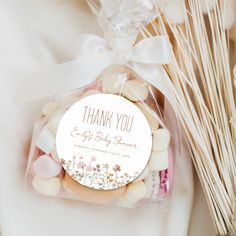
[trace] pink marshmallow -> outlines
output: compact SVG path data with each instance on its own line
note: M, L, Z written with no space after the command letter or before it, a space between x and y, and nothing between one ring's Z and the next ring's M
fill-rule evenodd
M38 159L34 161L32 168L34 172L37 176L48 178L50 177L54 177L60 174L60 173L62 169L61 164L57 162L52 159L49 155L43 155L38 158Z

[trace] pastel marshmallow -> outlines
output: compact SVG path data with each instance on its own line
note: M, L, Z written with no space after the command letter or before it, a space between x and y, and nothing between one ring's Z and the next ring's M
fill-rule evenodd
M122 201L128 205L131 205L136 203L143 198L144 198L147 192L147 188L143 181L139 181L141 182L133 182L128 185L126 190L125 193L121 199Z
M127 72L117 71L115 71L110 73L102 75L102 88L103 92L107 93L116 94L120 94L124 86L125 82L128 78Z
M167 129L159 128L161 129L157 129L152 132L152 138L153 136L152 142L153 140L152 149L153 151L158 152L163 151L168 149L170 142L170 134L168 130Z
M61 165L57 162L56 162L48 155L43 155L41 156L33 162L32 168L34 172L37 176L48 178L50 177L54 177L60 174L60 173L62 169Z
M134 102L143 101L147 99L149 94L149 92L148 88L147 83L144 82L138 79L131 79L133 80L129 80L125 83L124 88L122 92L123 96L130 100L130 101Z
M49 115L57 109L58 105L58 103L56 102L49 102L51 103L46 103L43 107L41 113L43 114L41 115L47 116Z
M39 134L36 140L35 145L46 154L50 154L50 153L52 149L55 145L55 137L49 129L48 126L44 126L40 133Z
M147 165L139 176L133 181L134 183L139 182L143 180L147 177L149 173L149 169L148 165Z
M124 194L126 188L125 186L117 189L111 190L97 190L86 187L80 184L69 176L68 174L65 174L65 176L62 184L65 191L71 194L75 194L80 200L98 203L106 203L119 198Z
M48 127L55 136L57 132L57 129L61 120L62 116L63 118L64 112L60 111L61 112L58 112L52 115L49 120L48 123Z
M149 162L149 164L148 164L151 171L157 170L159 171L164 170L168 168L168 148L167 150L160 152L152 152Z
M61 183L60 179L56 177L50 178L44 178L37 176L35 176L32 182L33 188L38 192L44 195L51 196L57 196L59 192L61 187Z
M157 116L153 110L146 105L142 103L137 102L137 103L134 104L142 111L148 122L152 130L158 129L159 125L159 123L156 117Z

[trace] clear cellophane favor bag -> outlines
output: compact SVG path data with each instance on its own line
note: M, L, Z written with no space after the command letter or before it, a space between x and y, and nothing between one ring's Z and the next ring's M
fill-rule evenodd
M174 180L174 166L175 158L179 151L179 131L173 110L163 93L159 89L133 70L129 63L122 63L119 58L119 63L113 63L101 71L92 82L85 86L55 97L43 106L35 125L31 143L26 174L26 187L44 195L91 202L128 207L150 206L156 206L170 195ZM115 51L123 52L125 47L119 48L120 42L124 43L124 38L132 38L136 38L137 30L151 20L156 13L155 4L151 1L129 1L131 2L120 1L89 1L90 6L96 14L100 23L104 27L105 33L111 40L112 48L116 44Z

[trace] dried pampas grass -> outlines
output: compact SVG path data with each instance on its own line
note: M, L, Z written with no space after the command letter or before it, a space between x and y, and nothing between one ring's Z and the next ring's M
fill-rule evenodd
M152 35L169 34L174 48L174 61L173 65L165 66L167 83L174 98L173 102L175 109L185 133L195 167L202 185L218 235L233 235L236 231L236 162L236 140L235 127L236 111L235 107L236 93L229 57L229 43L228 30L233 24L232 19L236 12L231 10L229 6L235 7L235 0L198 1L194 0L186 0L185 5L180 0L181 6L185 9L185 17L184 24L175 24L167 18L163 12L151 25L142 32L145 37Z

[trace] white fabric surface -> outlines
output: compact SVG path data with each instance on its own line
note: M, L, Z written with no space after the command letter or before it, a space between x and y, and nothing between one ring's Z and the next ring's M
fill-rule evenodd
M191 219L192 203L194 198L192 169L189 155L185 152L177 159L176 168L176 176L174 190L168 210L150 209L129 209L108 207L91 204L44 197L23 191L23 183L25 163L34 120L40 107L44 102L43 100L19 105L14 99L22 78L33 72L39 71L48 66L73 59L74 50L77 37L82 33L101 33L84 1L66 0L0 0L0 102L1 107L0 113L0 230L3 236L43 236L55 235L59 236L68 235L102 235L157 236L214 235L202 192L198 185Z

